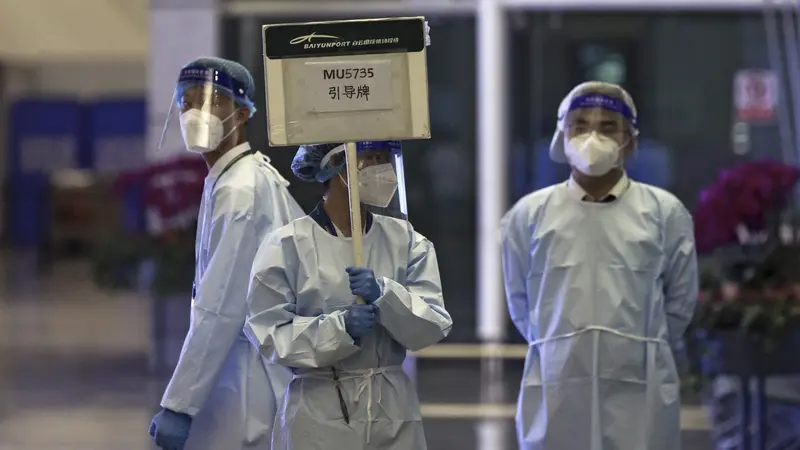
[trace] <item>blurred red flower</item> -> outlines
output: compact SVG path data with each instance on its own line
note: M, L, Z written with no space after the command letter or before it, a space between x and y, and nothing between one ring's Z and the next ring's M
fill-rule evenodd
M768 213L781 210L785 207L795 185L800 177L800 168L773 161L760 161L741 164L722 171L714 184L700 192L698 203L694 211L696 245L699 253L709 252L720 246L737 242L737 227L743 225L750 231L762 231L765 227Z
M202 158L190 156L182 156L170 160L148 166L140 170L126 173L118 177L115 187L118 193L122 193L132 185L141 185L143 189L142 199L144 210L148 212L150 220L154 220L166 228L180 227L189 219L195 219L199 208L204 185L204 181L208 171L206 164Z

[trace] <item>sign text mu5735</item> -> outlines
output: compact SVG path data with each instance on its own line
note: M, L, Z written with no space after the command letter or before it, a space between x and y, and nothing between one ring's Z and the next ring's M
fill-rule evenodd
M323 69L323 80L336 80L359 79L370 79L375 77L373 68L355 68L333 69Z

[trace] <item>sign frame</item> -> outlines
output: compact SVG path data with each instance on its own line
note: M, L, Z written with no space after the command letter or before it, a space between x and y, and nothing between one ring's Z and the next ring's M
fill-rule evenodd
M267 99L266 117L269 146L274 147L335 142L424 139L430 139L430 123L428 97L427 64L428 27L424 17L416 16L262 25L262 37L266 95ZM379 62L391 64L391 80L385 80L384 89L391 89L391 93L381 92L384 97L383 108L370 110L362 105L335 111L308 108L309 99L300 99L300 94L309 97L308 90L320 91L320 87L308 78L306 70L314 63L326 68L334 64L369 65ZM393 106L386 107L389 100Z

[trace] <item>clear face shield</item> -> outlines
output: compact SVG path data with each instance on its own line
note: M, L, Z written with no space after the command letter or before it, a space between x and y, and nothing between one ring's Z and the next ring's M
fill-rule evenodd
M559 110L558 127L551 143L551 158L556 162L567 163L585 174L595 176L603 175L615 167L620 167L628 149L635 150L636 137L638 133L638 123L634 107L622 100L610 96L598 94L588 94L565 99Z
M368 141L357 143L357 167L359 196L363 212L369 212L376 215L392 217L407 222L408 218L407 201L407 194L404 171L402 147L400 141ZM327 154L321 163L322 167L342 167L338 174L343 183L347 184L345 145L340 145Z
M363 142L357 144L358 154L359 193L362 205L369 212L404 220L408 220L407 202L402 149L399 141L390 141L386 142Z
M254 113L255 109L246 94L246 87L222 71L200 67L189 66L181 70L166 119L159 144L159 150L165 146L177 141L179 136L188 150L197 153L205 153L216 150L226 139Z

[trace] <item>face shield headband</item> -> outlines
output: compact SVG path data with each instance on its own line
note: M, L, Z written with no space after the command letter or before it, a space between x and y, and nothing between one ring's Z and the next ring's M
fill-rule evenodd
M602 94L588 94L574 97L566 109L558 118L559 129L563 130L563 123L569 113L570 112L578 109L599 108L619 114L627 120L633 130L634 136L638 135L639 127L638 119L629 106L622 100Z
M346 165L346 161L342 161L337 167L328 167L331 159L334 155L345 152L346 144L341 144L330 151L321 159L320 164L322 170L320 173L324 179L323 182L340 173ZM376 151L385 150L389 151L394 155L401 150L402 146L400 141L365 141L356 143L357 153L371 151Z
M254 104L247 96L247 91L246 86L224 72L199 66L188 66L181 70L177 83L174 100L176 105L180 108L183 94L186 90L194 86L213 85L218 91L227 95L233 99L239 105L247 107L250 111L250 118L254 115L256 111Z

